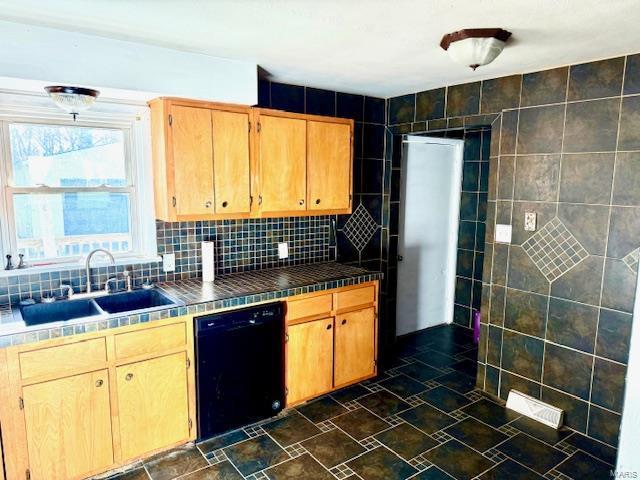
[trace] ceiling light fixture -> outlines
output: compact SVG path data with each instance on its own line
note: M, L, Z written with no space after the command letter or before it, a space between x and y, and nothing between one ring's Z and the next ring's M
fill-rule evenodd
M441 41L440 46L449 53L450 57L459 63L468 66L474 70L478 67L491 63L502 51L507 41L511 35L511 32L498 28L485 28L483 29L465 29L444 35Z
M100 92L96 90L87 88L68 86L49 86L44 89L59 107L73 116L75 122L79 113L88 109L94 104Z

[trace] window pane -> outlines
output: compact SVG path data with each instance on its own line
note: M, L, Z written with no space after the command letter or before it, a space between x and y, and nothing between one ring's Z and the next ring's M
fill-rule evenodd
M27 186L45 185L53 187L87 187L105 185L118 187L127 185L127 181L123 131L114 129L34 124L21 124L15 123L9 125L13 173L13 186Z
M131 230L129 194L123 193L90 193L40 194L15 194L13 198L15 217L18 253L23 253L28 260L85 255L95 248L105 248L115 253L129 252L133 248Z

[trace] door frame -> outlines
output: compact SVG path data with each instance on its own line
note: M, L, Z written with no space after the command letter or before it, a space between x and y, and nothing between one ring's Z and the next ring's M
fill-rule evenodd
M451 193L453 197L451 206L454 211L455 219L451 224L448 234L448 244L454 246L448 253L447 263L448 269L445 288L446 304L446 314L447 324L451 324L453 320L455 296L458 233L460 222L460 204L461 200L464 144L464 140L451 138L433 137L425 135L406 135L402 141L402 161L405 166L407 162L405 145L413 143L422 144L443 145L453 147L454 162L458 165L454 167L455 176L452 180L454 187ZM398 247L398 255L402 255L401 249L403 248L402 239L404 232L406 202L401 199L399 208ZM406 191L406 183L401 178L400 196ZM396 305L396 335L398 335L397 309L399 308L399 301ZM401 264L398 260L398 280L401 274Z

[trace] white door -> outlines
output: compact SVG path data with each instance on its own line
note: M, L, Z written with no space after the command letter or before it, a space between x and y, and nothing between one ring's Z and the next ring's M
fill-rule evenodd
M439 324L451 323L453 319L457 243L462 176L463 140L408 136L403 145L403 159L404 165L401 188L400 216L399 221L397 312L396 335L402 335Z

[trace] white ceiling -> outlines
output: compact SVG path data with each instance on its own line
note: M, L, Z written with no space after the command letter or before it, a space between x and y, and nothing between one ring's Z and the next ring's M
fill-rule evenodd
M257 63L276 81L386 97L442 86L638 52L640 48L640 1L634 0L242 0L0 0L0 19L52 27ZM442 35L456 29L500 26L513 32L512 41L494 63L475 72L453 63L438 46ZM65 48L61 44L50 48Z

